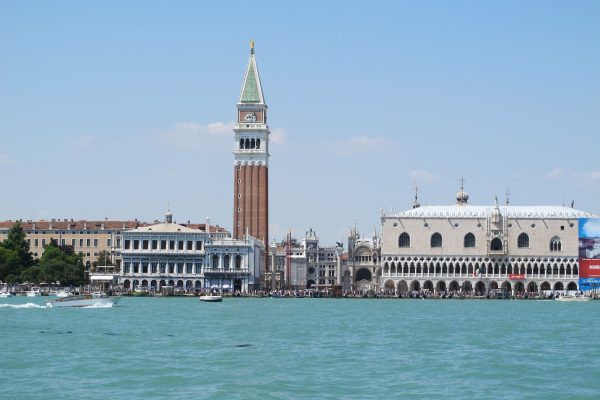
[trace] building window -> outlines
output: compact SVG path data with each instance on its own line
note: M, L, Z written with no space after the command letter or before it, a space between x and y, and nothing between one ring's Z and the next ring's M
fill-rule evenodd
M184 250L184 241L180 240L179 242L178 240L178 250Z
M177 273L179 274L183 274L184 268L184 267L183 263L177 263Z
M143 240L142 243L142 248L145 250L147 250L149 246L149 241L147 240Z
M202 264L200 263L196 263L195 266L195 272L196 274L200 274L201 272L201 268Z
M126 239L124 242L124 249L130 249L131 243L129 242L131 241Z
M430 241L431 247L442 247L442 238L441 234L436 232L431 236L431 240Z
M34 246L37 247L38 247L39 244L38 239L34 239Z
M138 262L134 262L133 265L133 272L134 274L138 274L139 272L139 264Z
M109 237L107 240L107 247L110 247L111 245L111 240Z
M529 248L529 238L528 234L524 233L521 233L518 237L518 244L517 242L518 248Z
M42 246L45 246L46 244L46 239L42 239Z
M558 252L562 251L562 246L560 238L557 236L556 236L552 238L550 242L550 251L554 252Z
M91 239L86 239L86 247L90 247L91 245Z
M94 247L98 247L98 239L94 239Z
M145 262L143 263L142 264L142 273L144 274L148 274L148 264L149 263Z
M405 232L404 232L399 236L398 243L399 247L410 247L411 243L411 239L409 234Z
M175 268L175 264L173 263L169 263L169 272L170 274L174 274Z
M157 273L157 264L158 263L154 262L152 263L151 264L151 273L153 274Z
M171 250L175 250L175 242L174 240L170 240L169 243L169 249Z
M130 273L130 264L129 262L125 262L124 265L124 273L126 274Z
M490 250L493 251L501 251L503 248L502 240L499 238L495 238L491 241L490 246Z
M464 247L467 248L472 248L476 247L476 239L474 234L469 232L469 233L466 234L464 238Z
M196 241L196 250L202 250L202 241Z
M138 248L139 250L139 244L140 246L139 240L134 240L133 245L133 249L137 250Z
M121 244L121 240L122 239L118 238L117 239L116 247L119 248L120 248Z
M193 241L187 241L187 250L193 250Z
M165 240L161 240L160 245L161 250L166 250L167 248L167 241Z
M161 274L165 274L166 272L166 265L165 263L161 263L160 266L160 272Z
M188 274L192 274L193 266L193 264L191 263L186 263L186 273Z
M79 242L79 246L82 247L83 247L83 239L80 239ZM36 245L37 247L37 242Z
M71 246L74 248L76 244L76 239L72 239L71 242Z
M156 240L152 240L152 250L157 250L158 248L158 241Z

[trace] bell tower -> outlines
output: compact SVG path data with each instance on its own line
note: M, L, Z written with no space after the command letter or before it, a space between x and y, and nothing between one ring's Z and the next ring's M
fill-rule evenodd
M234 196L233 237L242 238L248 234L262 241L268 249L268 160L269 156L268 149L270 131L267 124L267 106L264 99L261 82L254 54L254 41L250 41L250 55L237 105L237 122L234 128L235 137L234 152Z

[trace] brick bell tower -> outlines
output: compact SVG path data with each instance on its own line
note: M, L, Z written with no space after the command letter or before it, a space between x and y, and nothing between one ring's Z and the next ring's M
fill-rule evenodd
M247 234L263 241L267 250L269 245L268 228L268 145L270 132L267 123L267 106L264 100L260 77L256 63L254 52L254 41L250 41L250 56L237 106L237 122L234 128L235 135L234 156L234 198L233 237L242 238Z

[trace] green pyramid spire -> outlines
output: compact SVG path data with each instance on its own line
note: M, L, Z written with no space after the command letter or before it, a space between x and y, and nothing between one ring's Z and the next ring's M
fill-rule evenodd
M259 103L261 99L260 98L255 72L254 63L251 62L249 66L248 71L244 85L243 92L241 98L241 103Z
M241 94L239 99L239 103L253 103L264 104L264 100L260 78L254 54L254 41L251 40L250 57L243 84Z

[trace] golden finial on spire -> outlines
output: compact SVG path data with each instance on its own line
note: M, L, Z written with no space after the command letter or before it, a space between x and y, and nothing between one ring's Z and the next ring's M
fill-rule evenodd
M250 40L250 49L252 55L254 52L254 40Z

